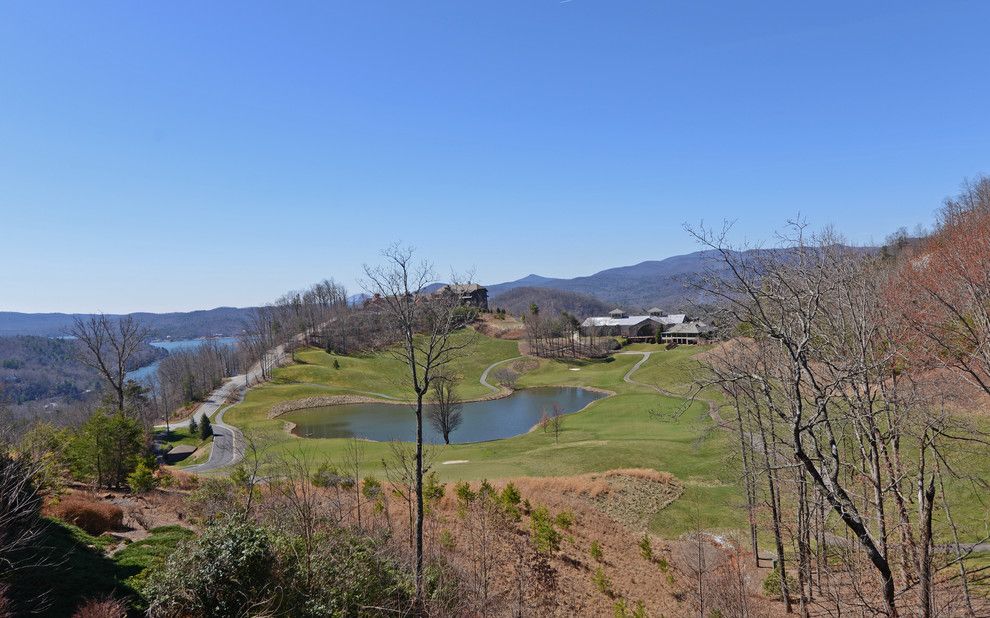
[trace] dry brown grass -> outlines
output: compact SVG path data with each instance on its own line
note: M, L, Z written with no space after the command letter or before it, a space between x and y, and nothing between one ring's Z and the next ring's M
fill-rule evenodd
M161 468L157 473L159 478L163 480L163 486L186 491L190 491L198 488L200 484L199 476L176 469L167 469ZM170 478L165 482L166 476Z
M57 502L46 505L44 514L77 526L90 534L97 536L111 530L122 527L124 514L122 509L118 506L89 497L82 494L70 494Z
M73 618L125 618L127 615L127 609L125 603L109 597L101 600L89 600L79 607L73 615Z

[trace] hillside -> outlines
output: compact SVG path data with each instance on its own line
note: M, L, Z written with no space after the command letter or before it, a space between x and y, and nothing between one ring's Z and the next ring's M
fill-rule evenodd
M253 308L218 307L213 309L184 312L162 313L138 312L130 314L144 326L151 330L154 337L183 339L217 335L235 335L241 333ZM27 313L0 311L0 336L31 335L49 337L63 335L71 326L75 317L85 317L89 314L43 313Z
M0 337L0 400L13 404L52 399L64 401L82 399L88 391L96 391L100 385L100 378L96 371L78 362L79 345L75 340L34 336L16 336L12 337ZM127 370L132 370L151 363L167 355L165 350L143 343L131 360Z
M601 315L612 309L606 303L593 296L565 290L558 290L550 288L525 286L511 289L491 298L489 302L492 308L501 308L513 315L521 315L528 312L531 304L535 303L544 312L548 315L555 315L564 311L571 313L579 317L585 317L595 315Z

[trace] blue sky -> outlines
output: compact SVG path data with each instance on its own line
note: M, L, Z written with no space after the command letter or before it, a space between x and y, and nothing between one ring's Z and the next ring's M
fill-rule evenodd
M592 1L368 2L5 2L0 12L0 311L163 311L258 303L330 275L354 289L363 263L376 262L378 250L395 240L414 245L441 270L472 270L487 284L527 275L571 276L696 250L681 223L735 219L737 239L761 240L799 211L814 226L833 224L854 243L878 241L896 228L930 222L939 202L966 178L990 171L988 2L757 3Z

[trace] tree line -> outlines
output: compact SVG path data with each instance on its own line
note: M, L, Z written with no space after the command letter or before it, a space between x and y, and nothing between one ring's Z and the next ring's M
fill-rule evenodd
M982 178L945 203L939 227L929 236L893 251L863 251L844 246L833 232L810 235L800 223L790 225L787 252L737 252L725 242L728 230L692 229L694 236L717 256L719 273L696 284L704 293L719 300L720 321L735 326L737 336L709 354L707 374L697 385L721 393L721 423L735 430L743 472L752 546L758 550L762 532L770 538L780 595L790 613L794 605L803 616L822 609L835 612L851 607L867 613L891 616L977 615L971 585L983 575L969 566L967 559L976 545L960 542L958 510L963 505L950 499L952 487L988 488L987 479L967 475L967 458L986 455L988 442L979 427L953 409L971 403L974 391L990 394L990 180Z

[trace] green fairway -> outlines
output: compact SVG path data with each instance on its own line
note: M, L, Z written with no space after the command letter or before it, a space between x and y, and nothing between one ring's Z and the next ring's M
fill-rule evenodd
M712 431L714 425L701 401L688 406L686 400L663 396L650 388L628 383L622 379L643 356L636 354L619 354L608 360L565 362L542 360L518 379L518 388L556 385L594 387L615 393L566 418L558 442L540 430L504 440L429 448L432 464L442 480L497 478L521 476L563 476L628 467L651 468L672 473L685 483L685 494L709 513L713 527L737 528L744 522L735 497L741 495L732 466L725 465L732 445L729 434ZM347 440L298 438L286 433L283 420L266 418L271 407L280 402L319 395L373 393L408 400L412 392L403 384L403 364L387 353L356 357L333 356L319 350L307 349L296 353L297 364L278 370L274 381L251 390L244 401L226 413L225 420L239 427L271 455L307 456L315 460L341 461ZM480 374L494 362L519 356L516 342L488 338L468 332L458 335L477 337L471 351L457 362L456 370L463 378L461 393L466 398L487 396L491 391L480 384ZM690 359L700 349L684 347L669 351L658 348L640 372L650 372L645 378L637 372L635 378L649 383L671 372L671 384L681 384L696 363ZM690 527L688 510L669 508L652 519L651 528L660 535L675 536ZM382 459L390 456L390 444L364 441L362 473L382 476Z

